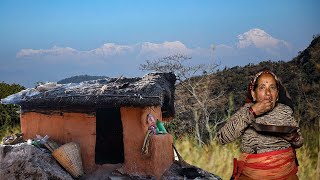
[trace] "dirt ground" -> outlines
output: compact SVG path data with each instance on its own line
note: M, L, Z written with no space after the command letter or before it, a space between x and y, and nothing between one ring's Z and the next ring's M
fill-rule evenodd
M152 180L156 180L156 178L155 177L147 176L136 176L121 174L118 170L121 166L121 164L117 164L113 165L109 164L104 164L106 165L100 165L95 168L92 172L86 174L79 179L82 180ZM178 162L176 161L175 161L170 168L170 169L165 172L161 178L161 180L184 180L195 179L220 180L221 178L203 170L194 166L188 168L184 168L180 167Z

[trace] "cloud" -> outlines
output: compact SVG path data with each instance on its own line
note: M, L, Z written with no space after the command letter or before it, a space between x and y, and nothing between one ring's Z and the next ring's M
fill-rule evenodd
M264 50L270 53L277 54L277 49L284 48L291 49L291 45L285 41L284 40L280 40L273 37L264 31L260 29L256 28L254 28L242 34L238 35L238 40L239 40L236 45L239 49L247 48L251 46L255 47L256 48Z
M288 60L293 57L292 46L287 42L283 40L274 38L263 30L257 28L253 28L246 32L237 36L237 41L233 45L229 45L221 44L216 46L215 51L215 57L224 64L231 66L238 65L244 65L250 63L255 63L259 62L263 60Z
M1 66L0 77L6 77L14 82L16 81L30 87L37 81L57 81L63 78L81 74L100 75L106 75L112 77L116 77L121 75L128 76L139 76L145 73L139 70L139 65L144 63L148 59L154 59L175 54L182 54L192 57L192 63L208 63L214 61L220 63L222 68L225 66L229 67L243 65L250 63L258 63L264 60L289 60L296 54L290 50L291 45L287 42L273 37L261 29L255 28L237 36L232 44L220 44L213 46L192 48L180 41L165 41L160 43L148 42L143 42L135 44L126 44L106 43L94 49L80 50L70 47L62 47L56 46L46 49L22 49L16 53L16 61L9 62L6 66Z
M186 45L185 45L179 41L169 42L168 43L167 41L160 44L153 43L149 42L142 43L140 51L140 54L151 54L163 56L163 55L180 54L191 54L192 52L192 50L187 48Z
M181 42L179 41L170 42L166 41L165 42L159 43L145 42L131 45L111 43L106 43L97 48L86 50L80 50L68 47L60 47L56 46L46 49L22 49L16 54L16 58L23 60L16 61L20 65L16 67L24 67L19 73L20 74L24 73L21 71L32 72L24 76L25 80L28 77L35 80L25 83L29 87L33 85L33 82L40 81L57 81L63 78L81 74L100 75L106 75L111 77L123 75L128 76L135 76L146 73L139 70L139 65L144 63L148 59L157 58L174 54L180 54L191 55L197 54L197 56L201 55L200 48L191 49Z
M127 45L117 45L113 43L107 43L98 48L88 51L79 52L81 53L88 54L86 55L99 56L103 57L119 55L128 53L133 51L135 49L131 46Z
M30 57L48 56L60 56L69 55L73 55L77 54L78 51L72 48L68 47L61 47L55 46L50 49L41 49L37 50L31 49L23 49L19 51L16 55L17 58Z
M87 58L94 57L100 57L105 58L117 56L124 56L130 54L136 54L140 56L148 56L157 57L170 55L175 54L184 54L188 55L189 54L196 53L199 49L194 50L187 48L184 44L179 41L170 42L165 42L161 43L157 44L158 43L145 42L140 44L130 45L120 45L113 43L107 43L98 48L86 51L82 51L78 50L68 47L61 47L55 46L49 49L38 49L40 50L32 49L23 49L19 51L16 55L17 58L37 57L41 56L42 57L47 56L45 57L55 56L53 57L60 56L71 56L80 57L82 56Z
M78 50L68 47L61 47L55 46L49 49L41 49L37 50L33 49L23 49L19 51L16 55L17 58L33 57L37 57L42 56L40 57L59 56L66 56L70 57L71 56L78 57L82 56L86 57L91 56L95 56L106 57L118 55L125 54L132 51L134 49L130 46L124 45L117 45L113 43L108 43L104 44L100 47L92 50L86 51L82 51Z
M147 59L154 59L175 54L181 54L189 56L197 63L205 63L205 61L213 60L227 66L242 65L259 62L263 60L288 60L293 57L291 46L288 42L273 37L262 29L254 28L237 36L234 43L230 45L224 44L208 47L199 47L191 48L180 41L166 41L161 43L145 42L134 44L126 44L106 43L95 49L83 50L79 50L69 47L61 47L55 46L48 49L22 49L15 55L18 58L38 59L40 62L46 60L53 63L66 63L64 62L76 63L83 66L98 64L102 65L106 64L110 65L119 64L132 65L142 63Z

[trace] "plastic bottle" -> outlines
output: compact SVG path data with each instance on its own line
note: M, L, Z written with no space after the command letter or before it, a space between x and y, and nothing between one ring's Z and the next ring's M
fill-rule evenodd
M167 132L162 122L158 119L157 120L156 125L157 123L157 128L158 128L161 133L162 131L162 134L167 134Z

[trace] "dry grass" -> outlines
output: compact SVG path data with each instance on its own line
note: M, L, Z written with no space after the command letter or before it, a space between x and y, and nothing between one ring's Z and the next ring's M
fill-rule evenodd
M232 173L233 167L233 158L238 156L240 153L237 143L232 143L224 145L219 144L217 141L212 141L210 145L207 145L202 147L198 146L197 142L192 138L185 137L185 138L176 141L176 146L184 160L193 165L195 165L207 171L219 176L223 179L229 179Z
M1 141L4 137L12 134L21 133L21 130L20 125L16 125L16 126L8 128L0 129L0 139Z
M299 161L299 165L298 174L299 179L304 180L316 180L317 168L317 158L313 158L310 156L312 156L310 151L307 146L302 146L301 148L297 150L297 157Z
M215 139L209 145L202 147L198 146L196 141L192 138L186 137L175 142L177 148L184 160L191 164L195 165L203 169L219 176L225 180L229 180L232 173L233 167L233 158L238 157L240 153L239 149L239 145L236 143L232 143L224 145L219 144ZM300 164L298 174L299 180L316 180L317 158L317 154L315 157L314 153L319 151L318 143L311 143L306 142L304 146L297 150L297 156ZM312 144L316 147L307 147ZM310 149L315 150L311 153ZM312 133L313 132L307 132Z

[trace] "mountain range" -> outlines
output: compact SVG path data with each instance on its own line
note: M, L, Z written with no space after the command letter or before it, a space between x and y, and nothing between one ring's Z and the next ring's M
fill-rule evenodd
M300 123L301 124L319 128L320 100L320 36L315 36L309 46L304 50L298 53L298 56L289 61L264 61L257 64L249 64L243 67L237 66L220 70L210 75L210 87L207 88L211 91L211 96L215 96L223 91L223 96L213 105L216 107L210 107L216 109L212 115L211 119L223 119L232 114L244 104L246 98L247 88L250 81L257 72L267 69L272 71L279 77L292 98L294 105L294 114ZM58 83L74 83L96 79L109 78L105 76L99 76L81 75L79 76L75 76L58 81ZM178 104L185 103L196 103L187 92L180 91L176 93L177 99L184 99L184 102L178 102ZM177 108L177 113L181 113L181 109ZM181 115L180 118L185 119Z

